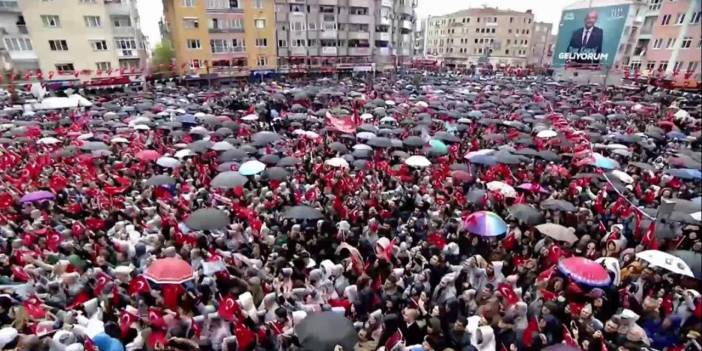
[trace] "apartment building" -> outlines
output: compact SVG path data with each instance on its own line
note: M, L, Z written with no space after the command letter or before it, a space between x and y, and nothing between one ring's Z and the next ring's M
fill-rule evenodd
M699 81L701 79L700 73L702 57L702 43L701 30L702 13L700 0L678 0L674 1L654 0L648 0L643 17L643 24L641 28L630 65L631 69L636 69L645 76L655 75L673 78L678 81L687 80Z
M0 67L6 71L18 71L35 70L39 68L38 58L29 35L26 24L17 0L0 1Z
M413 40L414 40L413 55L415 57L422 57L426 55L425 50L426 35L427 23L427 18L420 21L418 26L416 27Z
M164 17L161 24L162 32L166 32L164 36L169 38L174 49L176 69L179 73L192 76L206 76L228 77L245 76L254 73L274 70L276 66L276 57L274 5L272 0L163 0L164 10Z
M444 66L459 68L477 64L489 63L495 65L501 65L524 66L537 60L531 57L538 53L534 48L535 23L534 15L530 9L524 12L485 7L463 10L442 16L430 17L428 21L425 48L427 54L443 58Z
M531 42L532 40L531 52L528 57L528 64L531 64L539 66L550 64L553 51L552 46L554 42L555 36L552 35L552 24L544 22L535 22L534 28L532 33Z
M21 0L19 4L23 26L17 25L19 32L30 39L32 49L38 60L38 65L46 80L76 80L87 81L137 73L144 66L146 58L146 41L140 29L136 0ZM4 40L4 44L14 47L15 41Z
M412 58L414 44L413 37L417 0L275 0L276 30L278 51L279 70L283 72L352 70L361 71L393 69Z

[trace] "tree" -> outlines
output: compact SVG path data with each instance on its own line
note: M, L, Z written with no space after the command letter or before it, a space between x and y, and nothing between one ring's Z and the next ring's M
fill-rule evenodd
M162 41L156 45L153 51L152 56L152 72L157 73L167 73L171 71L169 65L173 63L174 53L170 41Z

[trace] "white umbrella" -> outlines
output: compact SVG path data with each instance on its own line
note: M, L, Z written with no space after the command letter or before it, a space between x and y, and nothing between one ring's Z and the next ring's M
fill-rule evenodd
M109 141L112 143L123 143L128 144L129 142L129 140L123 137L114 137Z
M211 149L217 151L222 151L231 150L235 148L232 144L226 141L219 141L221 142L217 142L212 145Z
M395 123L398 121L395 118L387 116L388 117L384 117L379 121L382 123Z
M510 198L515 198L517 195L516 190L511 186L503 182L499 181L493 181L488 183L487 182L487 186L488 190L501 192L500 193L504 196Z
M85 133L80 135L76 138L79 140L87 140L93 137L94 135L91 133Z
M62 142L58 139L53 137L45 137L38 140L37 143L47 145L54 144Z
M334 157L336 158L332 158L325 161L325 164L331 166L331 167L342 168L349 168L349 166L348 162L344 159L339 157Z
M189 132L190 134L207 135L210 133L207 129L201 126L199 126L192 128Z
M138 125L134 125L133 128L135 130L149 130L151 129L148 125L144 124L136 124Z
M139 124L150 123L151 123L151 119L147 117L141 116L139 116L130 121L128 125L130 126L134 126Z
M186 148L178 151L174 154L174 157L177 158L181 159L185 157L192 156L196 155L195 154L192 150Z
M465 155L465 159L469 159L475 156L484 155L490 155L496 151L492 149L482 149L480 150L469 152Z
M391 106L395 106L396 104L396 102L392 100L387 100L386 99L385 104Z
M361 132L356 135L356 137L359 139L367 139L365 140L371 139L376 137L377 136L373 133L369 132Z
M551 138L557 136L557 132L553 130L548 129L542 131L537 134L537 137L542 138Z
M405 159L404 163L412 167L420 167L422 168L427 167L431 165L431 163L426 157L419 155L414 155Z
M428 106L428 104L426 102L422 101L418 101L415 105L416 107L427 108Z
M302 129L296 129L291 133L295 135L301 136L306 134L306 131Z
M372 150L374 149L370 146L365 144L357 144L352 147L355 150Z
M675 273L694 278L694 275L691 269L685 261L678 257L662 251L656 250L646 250L636 254L636 257L647 262L652 266L658 267L669 271Z
M257 160L249 160L240 165L239 172L241 175L248 176L254 175L263 172L267 166L265 164Z
M307 138L312 139L316 139L320 137L319 134L316 133L311 131L306 131L304 134Z
M169 157L163 156L165 157L160 157L156 162L157 164L163 167L170 168L176 168L180 166L181 162L177 159L170 157Z
M371 120L375 117L371 114L369 113L365 113L360 116L360 118L363 120Z
M612 170L610 173L617 178L623 182L627 184L630 184L634 182L634 180L631 176L624 172L619 170Z
M605 145L605 148L610 150L623 149L628 149L628 147L622 144L609 144Z
M255 114L250 114L241 118L241 120L249 122L257 121L260 118Z

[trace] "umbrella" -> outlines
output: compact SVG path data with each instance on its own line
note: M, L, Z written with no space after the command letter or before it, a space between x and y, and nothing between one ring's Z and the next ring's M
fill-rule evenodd
M517 196L516 190L511 186L503 182L499 181L493 181L486 184L489 191L496 191L500 193L504 196L509 198L513 198Z
M643 170L651 170L649 171L655 170L655 167L652 165L647 163L639 162L631 162L627 165L639 168Z
M500 216L493 212L485 211L481 211L470 214L464 221L464 228L471 233L481 236L488 237L497 236L503 234L507 231L507 226L503 219Z
M557 136L558 134L556 131L552 130L541 130L537 135L538 138L551 138Z
M455 180L459 182L469 182L473 180L473 179L472 175L468 172L463 170L456 170L451 172L451 177Z
M104 150L109 149L108 145L102 142L87 142L80 146L81 151L82 150L92 151L99 150Z
M230 219L227 213L215 208L203 208L197 210L189 215L185 223L188 228L195 230L213 230L225 228L230 224Z
M509 207L509 213L515 218L521 222L527 225L535 225L543 222L543 216L539 210L529 205L523 204L518 204Z
M551 345L546 347L541 350L543 351L579 351L583 350L579 347L563 343L559 343L557 344Z
M516 187L519 189L526 191L535 193L536 192L547 193L551 192L539 184L535 183L523 183Z
M280 158L280 157L274 154L268 154L259 158L259 162L260 161L269 166L273 166L277 164L279 162Z
M348 148L343 144L339 142L334 142L328 145L330 149L343 154L348 152Z
M440 155L446 155L448 152L448 148L441 140L433 139L429 142L431 148L429 152Z
M300 163L300 160L296 158L288 156L283 158L278 161L276 165L280 167L289 167L294 166Z
M419 155L413 155L405 159L404 163L411 167L423 168L431 165L431 163L426 157Z
M284 218L296 219L301 220L314 220L324 218L324 215L318 210L309 206L302 205L300 206L293 206L286 209L283 215Z
M469 191L467 195L466 196L467 200L472 203L479 203L485 199L490 199L492 198L491 194L484 190L480 189L475 189L470 191Z
M248 181L248 178L234 171L227 171L220 173L211 180L211 186L215 188L221 188L225 189L234 188L245 185Z
M180 166L181 164L179 160L171 157L161 157L155 162L159 165L166 168L176 168Z
M420 137L416 136L412 136L408 137L403 140L403 144L410 147L420 147L424 145L424 141Z
M279 181L283 180L289 176L289 175L288 171L283 168L279 167L273 167L269 168L264 171L264 175L267 179L271 180L275 180Z
M494 156L490 155L475 155L469 158L468 157L468 161L475 164L479 164L487 166L492 166L496 164L497 160Z
M661 268L669 271L678 274L694 278L695 277L693 272L686 262L680 258L669 253L657 250L646 250L636 254L637 258L647 261L652 266Z
M619 168L619 163L616 161L610 158L604 156L598 153L593 153L593 159L589 164L594 166L600 168L611 170L618 168Z
M353 350L357 340L357 333L351 321L345 318L344 314L330 311L313 313L302 320L299 324L295 326L295 334L301 346L301 351L309 351L336 350L339 345L342 350Z
M334 157L336 158L332 158L325 161L325 164L332 167L341 168L349 168L349 164L345 159L338 157Z
M245 162L241 165L239 169L239 173L244 176L249 176L257 174L262 172L266 168L265 164L257 160L250 160Z
M252 136L252 144L259 146L263 146L269 144L271 144L281 139L280 135L274 132L267 131L263 131L257 133Z
M28 193L27 193L21 197L20 202L25 203L37 202L42 201L53 200L55 196L54 194L48 191L45 191L41 190L39 191L35 191Z
M684 168L679 169L671 169L665 170L665 174L666 173L678 178L688 180L698 179L702 179L702 173L700 170Z
M593 287L608 287L611 282L611 278L605 268L599 264L593 261L583 257L569 257L561 260L558 264L559 271L575 282Z
M155 186L168 185L175 184L176 180L173 178L167 175L155 175L146 180L145 184L148 186Z
M690 251L684 250L676 250L671 252L671 254L679 258L686 263L693 273L695 278L698 280L702 280L702 254L697 252Z
M224 162L236 160L238 161L242 160L247 157L247 153L244 150L240 149L234 149L232 150L228 150L219 155L218 159L219 161Z
M577 241L578 239L574 232L574 228L568 228L559 224L551 223L546 223L535 226L535 228L545 235L552 238L557 241L565 242L571 244Z
M62 142L58 139L53 137L45 137L38 140L37 141L38 144L42 144L49 145L58 143Z
M147 267L144 273L145 278L157 284L181 284L194 278L194 273L192 268L188 262L180 258L168 257L155 260Z
M381 148L387 148L392 146L392 144L389 138L383 137L373 137L375 138L371 138L367 141L367 145L368 145Z
M622 171L618 170L613 170L607 174L610 175L614 177L624 183L629 184L633 183L634 179L628 174Z
M225 151L234 149L234 146L230 143L226 141L215 142L210 148L213 150L218 151Z
M136 155L137 158L143 161L155 161L161 157L161 156L157 151L153 150L143 150L139 152Z
M577 210L575 206L571 203L567 201L563 200L555 199L547 199L541 203L541 208L549 210L555 210L567 212L572 212Z

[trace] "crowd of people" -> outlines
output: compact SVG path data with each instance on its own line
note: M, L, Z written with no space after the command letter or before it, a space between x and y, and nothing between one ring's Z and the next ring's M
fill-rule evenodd
M200 88L166 85L144 91L88 96L90 105L59 109L5 108L0 117L0 350L99 351L144 350L300 350L471 351L516 350L702 350L700 174L700 96L639 88L575 84L543 78L484 77L419 74L363 81L352 78L263 82L232 87Z

